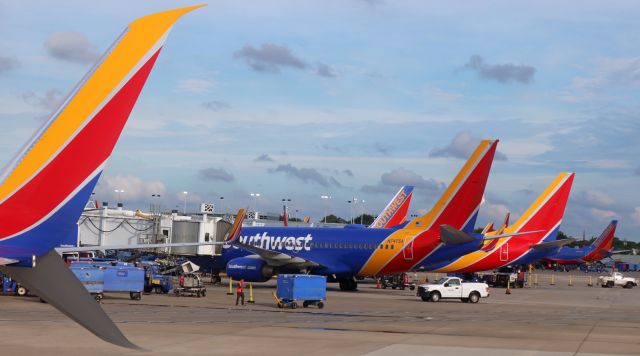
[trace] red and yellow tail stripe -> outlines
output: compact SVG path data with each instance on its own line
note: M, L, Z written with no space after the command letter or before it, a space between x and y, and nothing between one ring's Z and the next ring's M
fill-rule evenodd
M461 230L473 217L477 211L482 198L498 141L483 140L431 210L426 214L413 220L404 228L393 233L385 239L382 245L394 246L394 249L376 249L369 258L360 271L359 275L371 276L409 270L417 263L425 258L439 246L439 226L445 223ZM405 248L410 246L410 256Z
M526 231L532 231L543 230L539 232L513 237L507 237L495 240L489 240L485 245L491 245L491 249L486 248L470 253L443 267L437 269L436 272L482 271L500 267L518 259L533 245L542 241L555 229L559 226L563 216L565 207L574 177L574 173L563 172L559 174L536 200L519 218L515 223L505 228L503 233L508 234ZM501 246L509 242L510 253L507 260L500 259ZM488 232L487 236L498 235L498 231Z
M84 187L90 182L94 184L113 148L163 45L168 32L176 21L184 14L201 6L193 6L150 15L132 22L110 49L77 86L62 106L48 121L13 161L4 173L0 191L0 241L17 236L37 226L57 212Z

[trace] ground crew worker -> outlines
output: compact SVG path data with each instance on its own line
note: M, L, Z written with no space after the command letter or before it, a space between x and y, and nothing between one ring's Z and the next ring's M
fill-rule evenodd
M240 300L242 305L244 305L244 279L240 279L237 284L236 293L236 301L235 305L238 305L238 301Z

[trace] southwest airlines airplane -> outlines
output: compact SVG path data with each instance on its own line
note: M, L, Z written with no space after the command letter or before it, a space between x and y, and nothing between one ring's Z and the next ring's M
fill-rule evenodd
M430 212L412 220L404 226L390 229L378 228L349 229L260 227L243 227L240 233L226 240L229 244L251 252L251 255L234 258L227 263L226 272L232 278L258 282L267 280L277 273L308 273L327 276L329 281L338 281L342 290L357 290L356 277L373 276L398 273L412 270L416 265L426 260L435 263L464 255L480 248L483 242L482 237L474 237L459 232L472 232L483 195L498 141L485 141L481 142L464 166L436 203Z
M628 250L613 251L613 240L617 224L617 220L612 220L599 237L588 246L577 248L567 247L563 247L554 253L546 257L546 259L559 264L567 265L572 264L593 263L617 253L628 252Z
M55 250L58 246L74 244L77 221L97 182L152 68L174 23L184 14L201 6L195 6L162 12L141 18L131 23L99 61L80 82L60 107L20 151L0 175L0 270L24 285L44 300L104 340L123 347L136 348L118 329L65 264Z
M432 263L427 262L422 264L420 269L441 272L451 272L464 273L486 271L513 264L528 264L548 256L556 251L565 244L570 243L574 239L555 240L564 214L574 177L574 173L561 173L555 179L515 223L503 229L503 233L509 236L488 240L479 250L446 262ZM499 230L483 235L497 237Z

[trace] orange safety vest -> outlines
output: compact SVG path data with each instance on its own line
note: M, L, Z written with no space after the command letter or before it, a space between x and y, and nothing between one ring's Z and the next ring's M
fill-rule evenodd
M242 282L238 282L238 285L236 289L236 293L243 293L244 291L243 287L243 283Z

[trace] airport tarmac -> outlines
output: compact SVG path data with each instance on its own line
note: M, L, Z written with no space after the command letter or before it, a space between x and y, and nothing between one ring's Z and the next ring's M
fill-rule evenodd
M503 288L492 288L490 297L477 304L468 304L457 301L423 302L410 290L376 289L374 283L361 283L357 292L340 292L335 284L330 285L325 308L321 310L314 307L283 310L276 308L272 295L275 283L256 285L253 290L256 303L235 307L235 296L227 296L228 286L209 286L206 298L178 297L171 295L145 295L141 301L130 301L123 295L107 295L103 302L104 309L133 342L158 355L196 354L279 355L386 355L391 354L404 355L446 354L455 355L551 355L640 354L640 289L587 287L588 275L596 279L597 274L571 273L555 273L552 287L549 273L540 274L537 288L514 289L508 296ZM3 354L38 355L48 354L135 355L141 353L112 346L98 339L48 305L40 303L37 298L0 297L0 348ZM568 285L568 275L572 275L572 286Z

